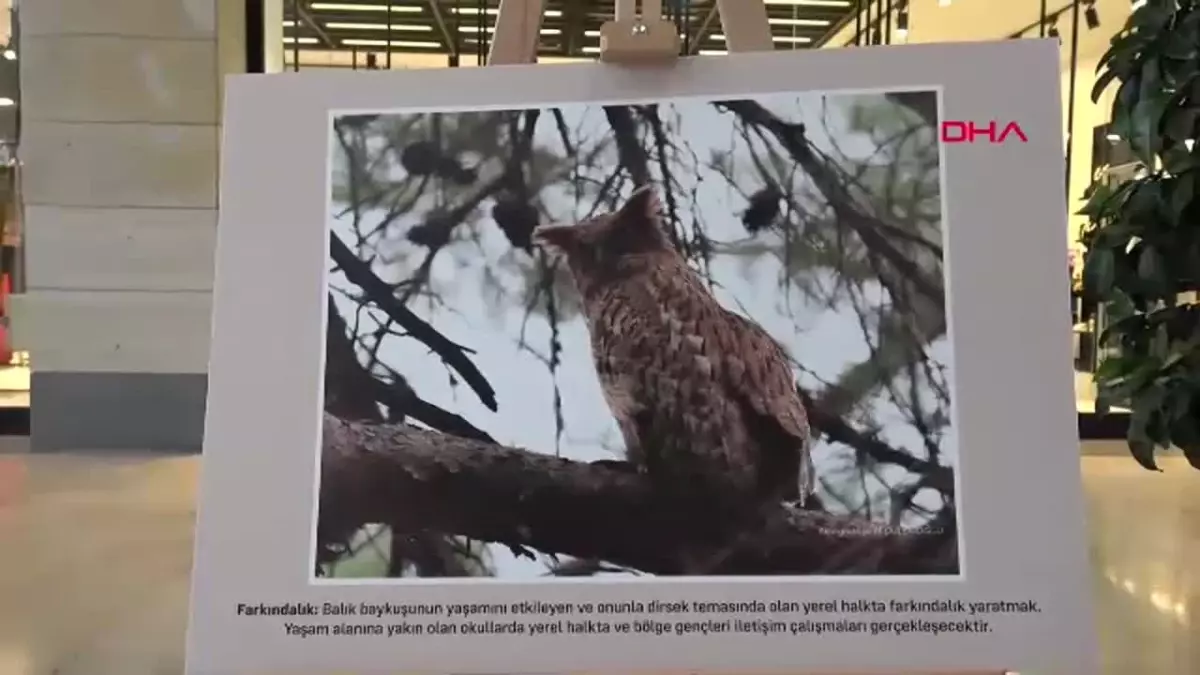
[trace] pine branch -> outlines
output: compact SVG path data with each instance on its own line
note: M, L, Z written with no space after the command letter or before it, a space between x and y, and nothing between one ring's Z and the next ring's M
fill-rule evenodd
M892 267L906 284L910 284L931 303L938 307L945 307L945 293L940 281L928 277L915 262L894 246L882 232L890 228L881 218L860 209L842 181L814 152L805 134L803 125L786 122L756 102L748 100L718 102L714 104L718 109L731 112L749 126L761 128L771 134L798 165L807 173L841 222L851 229L871 252Z
M451 341L414 313L396 298L392 289L371 270L369 264L359 259L336 234L330 233L330 249L333 260L351 283L359 287L368 298L414 338L420 341L440 356L445 363L459 373L489 409L498 410L494 389L468 356L467 350Z
M403 533L438 532L580 558L595 559L653 574L668 575L680 573L678 551L700 547L730 547L715 574L953 574L958 571L955 516L951 509L926 529L899 532L865 520L810 511L798 512L782 507L764 516L753 531L739 533L734 544L712 527L710 520L676 508L664 508L643 476L610 468L398 424L351 423L326 414L324 422L318 547L332 547L365 523L386 522Z

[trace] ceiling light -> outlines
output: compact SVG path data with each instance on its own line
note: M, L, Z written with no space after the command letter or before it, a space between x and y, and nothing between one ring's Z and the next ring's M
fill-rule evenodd
M295 27L297 23L293 20L284 20L281 25L285 28Z
M1131 4L1131 10L1135 10L1141 7L1146 4L1146 0L1133 0Z
M768 23L774 25L799 26L808 26L823 27L831 25L831 21L822 19L801 19L779 18L769 18Z
M388 47L413 48L435 48L442 47L441 43L430 41L382 40L372 39L342 39L341 44L349 46L369 46Z
M402 5L388 5L366 4L342 3L327 3L317 2L309 5L309 9L321 11L345 11L350 12L355 11L378 12L410 13L419 13L423 10L420 6Z
M3 52L3 58L7 60L17 60L17 54L15 50L11 49L5 49Z
M812 42L812 38L804 36L774 36L773 41L778 43L797 44L807 44Z
M951 5L951 0L939 0L937 4L941 7L946 7Z
M458 32L471 33L476 33L481 32L494 33L496 29L495 26L486 26L464 25L458 27ZM561 34L561 29L549 28L539 29L539 34L544 36L557 35Z
M707 50L703 49L698 52L700 55L713 56L720 56L729 54L727 50Z
M1094 1L1087 3L1084 16L1086 24L1089 29L1097 29L1100 25L1100 20Z
M498 8L489 8L482 10L479 8L465 7L461 8L453 7L449 10L454 13L466 15L478 15L485 12L488 15L498 15ZM558 10L547 10L542 13L544 17L558 18L562 16L562 11Z
M7 97L0 97L0 107L10 107L15 105L15 100L11 98Z
M318 43L318 39L314 37L298 37L286 36L281 40L287 44L314 44Z
M324 24L326 28L332 29L355 30L376 30L385 31L390 30L397 31L430 32L433 30L432 26L416 24L393 24L329 22Z
M580 50L584 53L592 54L596 54L600 52L600 48L595 46L585 46Z
M1059 39L1060 35L1057 25L1056 24L1050 26L1047 33L1049 37Z

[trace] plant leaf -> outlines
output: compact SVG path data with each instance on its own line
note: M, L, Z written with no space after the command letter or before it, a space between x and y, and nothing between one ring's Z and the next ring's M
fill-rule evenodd
M1159 126L1170 99L1170 95L1162 91L1150 91L1145 97L1138 100L1131 113L1131 132L1129 139L1132 148L1142 162L1149 167L1154 167L1154 158L1160 146L1160 141L1158 135Z
M1181 143L1186 140L1195 138L1197 123L1200 118L1200 105L1187 103L1180 100L1173 102L1177 105L1165 115L1163 121L1163 131L1170 139Z
M1153 220L1163 203L1162 186L1158 180L1152 179L1138 181L1131 181L1127 184L1132 186L1130 195L1124 206L1123 220L1127 220L1131 224L1140 225Z
M1146 322L1144 316L1139 314L1133 314L1110 322L1101 332L1097 341L1100 346L1110 346L1113 340L1143 330ZM1108 363L1118 359L1109 358L1102 363ZM1110 309L1110 318L1113 313ZM1101 372L1097 369L1097 375Z
M1168 209L1175 224L1180 224L1184 219L1185 214L1192 205L1196 198L1196 183L1200 178L1196 173L1190 173L1176 177L1172 184Z
M1163 169L1170 174L1176 175L1181 174L1186 172L1194 166L1195 162L1194 158L1185 145L1181 143L1177 143L1161 154Z
M1112 187L1104 183L1092 183L1085 194L1086 204L1076 213L1087 217L1091 220L1096 220L1105 213L1107 204L1114 196L1116 192Z
M1135 309L1127 294L1120 292L1116 292L1110 297L1107 306L1110 319L1115 322L1122 321L1135 315ZM1140 319L1144 322L1144 316Z
M1114 98L1111 110L1111 125L1112 132L1121 138L1129 140L1133 130L1132 112L1138 101L1138 95L1140 83L1140 74L1135 73L1123 79Z
M1161 439L1156 438L1159 426L1158 420L1166 392L1161 388L1152 386L1137 393L1133 398L1127 441L1134 457L1142 466L1150 470L1158 470L1154 455L1155 449L1162 444Z
M1167 328L1165 324L1159 324L1155 332L1150 348L1150 354L1160 361L1165 361L1170 351L1170 337Z
M1161 471L1155 461L1154 453L1155 447L1145 430L1144 425L1135 432L1133 423L1131 422L1127 443L1135 460L1146 469L1153 471Z
M1165 262L1162 256L1156 248L1148 244L1143 244L1138 260L1137 273L1142 282L1156 295L1160 295L1169 284Z
M1105 91L1117 77L1117 73L1113 68L1108 68L1098 75L1090 94L1092 102L1097 103Z
M1184 414L1174 419L1171 425L1171 435L1173 443L1182 450L1184 456L1193 468L1200 469L1200 407L1194 394L1190 394L1186 399L1192 405Z
M1085 289L1092 298L1102 298L1107 296L1114 286L1116 261L1114 252L1108 248L1094 248L1087 251L1084 262L1083 279Z
M1151 1L1144 3L1131 14L1129 22L1132 27L1136 28L1138 33L1153 34L1162 30L1170 21L1174 13L1174 2Z

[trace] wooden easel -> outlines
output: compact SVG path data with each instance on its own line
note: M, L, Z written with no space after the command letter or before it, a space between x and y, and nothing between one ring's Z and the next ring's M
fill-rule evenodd
M641 0L639 12L637 0L615 0L615 17L603 25L601 31L600 60L614 65L665 62L678 58L679 39L676 25L662 17L662 0ZM488 66L535 63L545 0L500 0L493 39L488 57ZM774 47L769 25L766 7L763 0L715 0L729 52L773 51ZM1006 675L1006 669L964 671L894 671L886 675ZM836 673L809 673L805 675L882 675L878 672L840 671Z

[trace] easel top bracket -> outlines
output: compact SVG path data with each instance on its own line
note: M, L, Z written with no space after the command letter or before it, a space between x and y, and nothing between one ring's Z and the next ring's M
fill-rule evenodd
M677 25L663 17L661 0L616 0L614 18L602 25L600 33L600 62L614 64L629 65L670 63L679 57L680 41ZM537 46L545 0L500 0L488 65L532 63L536 60ZM773 47L765 3L761 0L716 0L728 48L732 52L771 51Z
M633 65L645 63L668 63L678 58L680 43L677 26L672 22L663 18L661 0L644 0L639 12L635 6L635 0L616 0L614 19L603 23L600 32L600 62Z

